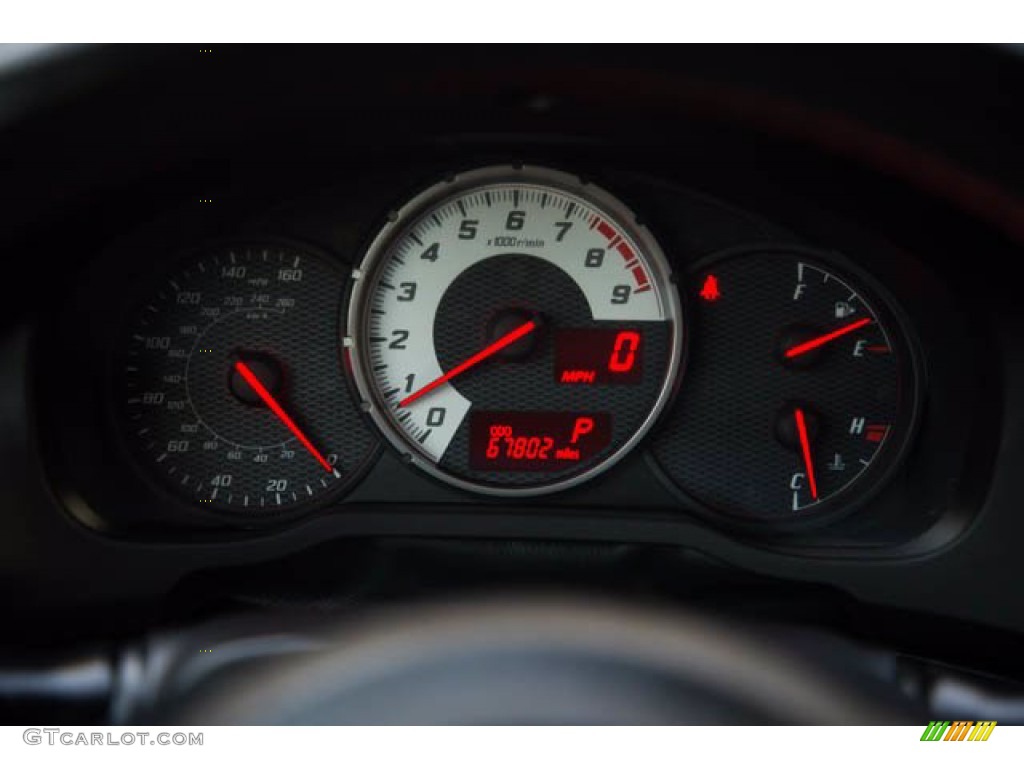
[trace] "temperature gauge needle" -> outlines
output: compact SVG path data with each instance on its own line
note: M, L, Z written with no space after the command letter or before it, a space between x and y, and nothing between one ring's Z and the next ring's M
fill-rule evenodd
M287 428L292 434L328 473L335 474L335 470L288 415L269 391L263 385L248 365L241 361L236 361L234 365L235 369L256 393L262 401Z
M794 412L797 431L799 439L806 474L812 498L817 500L818 496L816 481L809 437L804 413L801 408L796 408Z
M792 347L785 351L785 358L793 358L820 347L836 339L846 335L854 331L871 323L872 318L862 318L856 321Z
M536 329L536 321L530 320L517 327L470 357L441 376L428 383L399 402L399 407L406 407L443 384L470 369L499 352Z

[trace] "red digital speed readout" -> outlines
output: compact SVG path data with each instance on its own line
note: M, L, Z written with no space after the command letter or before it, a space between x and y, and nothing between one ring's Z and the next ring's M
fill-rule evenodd
M638 330L593 328L589 329L562 329L556 332L555 353L555 378L558 383L569 385L615 384L638 384L642 379L642 335Z
M487 470L534 471L556 471L587 461L601 452L611 441L611 415L607 413L529 412L507 412L482 411L471 413L470 432L470 463L473 468Z

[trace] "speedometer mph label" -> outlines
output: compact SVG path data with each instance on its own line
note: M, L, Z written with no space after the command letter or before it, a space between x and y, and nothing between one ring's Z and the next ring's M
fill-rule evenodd
M459 487L494 494L522 495L557 490L589 478L612 464L642 437L664 405L678 367L682 338L679 302L666 261L653 238L617 199L568 175L546 169L489 168L471 172L431 188L403 207L376 238L357 272L348 325L355 331L347 339L357 386L368 411L394 446L423 469ZM489 449L491 429L511 430L505 451ZM565 433L577 424L603 425L570 445Z

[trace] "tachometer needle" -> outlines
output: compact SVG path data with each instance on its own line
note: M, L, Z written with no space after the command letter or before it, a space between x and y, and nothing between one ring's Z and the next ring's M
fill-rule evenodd
M515 328L446 373L430 382L414 392L399 402L399 407L406 407L435 389L494 355L536 329L536 322L530 320Z
M846 335L871 323L872 318L862 318L840 328L794 346L785 351L785 358L793 358L820 347L836 339Z
M236 361L234 365L235 369L256 393L263 402L328 473L335 474L335 469L331 465L316 448L302 431L284 410L273 396L263 385L248 365L241 361Z
M817 499L818 495L816 481L809 437L804 413L801 408L796 408L794 412L797 431L807 478L812 498Z

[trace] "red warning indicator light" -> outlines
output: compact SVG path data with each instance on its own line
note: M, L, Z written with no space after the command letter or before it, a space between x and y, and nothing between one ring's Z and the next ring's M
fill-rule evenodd
M703 300L710 302L717 301L721 296L717 278L712 274L708 274L699 295Z

